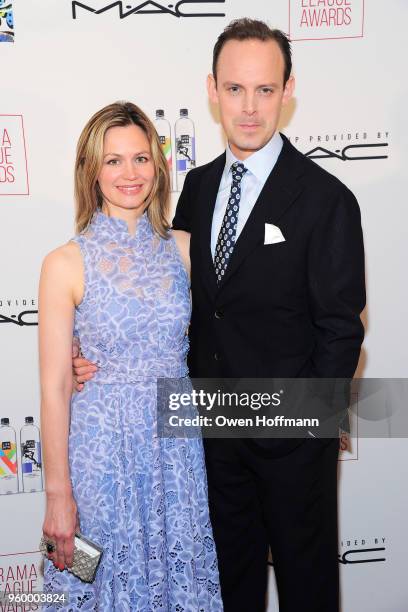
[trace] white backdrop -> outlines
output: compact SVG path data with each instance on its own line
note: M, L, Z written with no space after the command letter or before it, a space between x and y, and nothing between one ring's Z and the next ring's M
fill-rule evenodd
M136 102L154 119L155 109L162 108L173 129L181 108L187 108L195 126L197 163L205 163L223 151L224 143L216 113L208 105L204 80L210 69L212 47L219 32L231 19L244 16L260 18L292 35L297 95L282 119L282 129L296 146L346 183L356 195L361 206L366 248L368 303L364 316L367 334L358 374L368 377L403 377L407 375L406 286L405 280L407 212L403 152L408 140L406 117L407 86L404 41L408 13L406 0L229 0L209 2L114 2L110 0L85 0L89 10L70 0L12 0L0 3L0 32L10 31L10 11L14 18L15 42L0 42L2 81L0 104L0 211L1 245L0 333L2 359L0 397L0 417L8 417L18 436L26 416L33 416L38 425L39 403L36 312L39 271L44 254L67 240L73 233L72 174L76 141L85 122L101 106L121 98ZM408 612L406 566L408 494L406 484L408 452L404 439L382 440L352 440L351 449L342 453L340 468L340 554L343 612ZM41 585L38 549L44 501L42 493L0 494L0 589L37 590ZM278 610L274 585L271 581L268 612ZM190 12L222 13L226 16L184 16ZM8 6L9 22L5 22L4 4ZM106 12L95 12L112 4ZM77 5L74 19L71 5ZM179 193L173 192L173 206Z

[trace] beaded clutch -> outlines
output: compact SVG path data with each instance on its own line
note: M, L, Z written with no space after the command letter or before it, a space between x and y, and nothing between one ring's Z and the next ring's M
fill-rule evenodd
M76 533L74 540L74 553L72 566L65 568L70 572L84 582L91 583L95 578L96 571L100 561L103 551L100 547L80 533ZM39 546L41 552L46 556L50 553L55 551L55 543L48 539L42 537Z

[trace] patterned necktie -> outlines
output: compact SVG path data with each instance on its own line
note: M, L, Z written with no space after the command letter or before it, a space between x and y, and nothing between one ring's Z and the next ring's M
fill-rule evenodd
M222 280L230 259L235 245L238 216L241 193L241 181L247 169L241 162L235 162L231 165L232 179L231 189L224 217L221 226L217 241L214 258L214 265L218 283Z

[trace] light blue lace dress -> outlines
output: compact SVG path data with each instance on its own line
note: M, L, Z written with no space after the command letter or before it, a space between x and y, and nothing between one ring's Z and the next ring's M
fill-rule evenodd
M216 554L208 512L206 474L201 439L157 438L156 377L187 377L186 355L188 347L186 332L190 316L189 282L173 237L166 241L155 234L145 212L138 224L135 236L128 234L126 223L97 212L86 232L74 238L81 248L85 271L85 295L75 314L75 333L79 337L83 355L99 365L98 373L72 401L69 443L70 468L74 494L78 506L81 531L105 550L93 585L83 583L67 571L60 572L50 561L45 560L44 591L69 593L70 603L64 606L49 605L47 609L57 609L106 612L221 612L222 608Z

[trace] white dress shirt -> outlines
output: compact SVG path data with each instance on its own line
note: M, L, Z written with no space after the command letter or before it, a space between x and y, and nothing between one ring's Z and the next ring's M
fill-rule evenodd
M276 132L270 141L261 149L252 154L243 161L237 159L231 151L229 145L226 150L226 162L222 176L216 201L213 215L211 235L211 251L214 259L215 250L218 237L227 205L230 193L232 181L231 166L236 161L243 163L247 170L241 181L241 194L236 235L237 240L255 204L268 177L275 165L281 151L283 145L283 141L278 131Z

